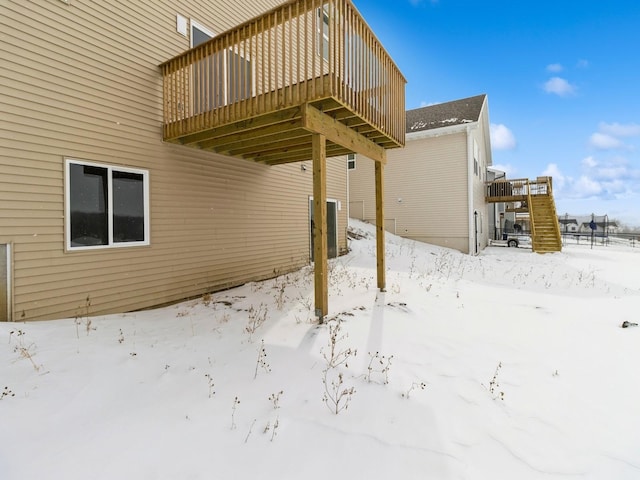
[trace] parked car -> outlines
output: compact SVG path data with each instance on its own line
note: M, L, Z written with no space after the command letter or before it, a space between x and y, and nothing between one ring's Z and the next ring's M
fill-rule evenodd
M508 247L517 247L521 246L526 247L531 247L531 238L529 235L519 234L509 234L506 241Z
M514 247L527 247L531 248L532 244L530 235L524 234L519 234L513 233L511 234L504 234L502 240L492 240L491 245L503 246Z

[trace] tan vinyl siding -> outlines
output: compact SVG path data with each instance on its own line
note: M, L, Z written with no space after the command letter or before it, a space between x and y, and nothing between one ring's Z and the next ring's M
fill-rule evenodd
M466 132L425 139L408 139L405 149L387 151L388 164L385 168L385 216L387 229L395 223L395 233L404 237L468 252L469 231L468 225L467 156ZM374 223L375 217L374 163L368 159L358 157L357 168L349 172L350 203L356 210L364 207L364 219Z
M368 221L374 224L375 218L375 165L373 161L361 155L356 155L356 168L348 171L349 187L349 214L351 218ZM388 160L392 155L392 151L387 151ZM385 169L385 181L386 179L386 167Z
M485 195L485 183L488 179L487 176L487 169L492 163L489 129L489 122L488 115L487 106L486 102L483 108L476 128L471 130L472 137L478 146L478 175L473 175L473 210L479 213L478 229L477 238L479 250L483 249L489 244L489 239L493 233L489 231L489 206L486 202Z
M456 134L407 142L406 148L393 153L393 157L386 170L386 193L385 197L387 218L395 218L397 233L407 237L447 246L450 239L468 238L467 222L468 196L464 182L451 180L465 178L467 169L466 160L466 134Z
M14 320L70 317L90 294L93 314L137 309L173 301L297 268L309 262L309 197L312 192L312 171L295 164L270 167L162 142L162 79L157 65L189 48L189 39L176 32L176 14L193 19L219 33L282 2L274 0L250 2L189 0L128 2L117 0L74 0L67 5L61 1L3 2L0 11L3 47L0 51L0 166L0 243L12 243ZM150 186L150 246L65 252L64 185L64 158L148 170ZM346 158L329 159L327 196L341 201L338 223L340 252L346 251Z

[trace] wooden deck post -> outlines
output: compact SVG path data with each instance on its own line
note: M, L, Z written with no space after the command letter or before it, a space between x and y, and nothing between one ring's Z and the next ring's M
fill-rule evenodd
M377 161L375 163L375 181L376 203L376 248L377 270L377 286L383 293L386 289L385 268L385 239L384 216L384 180L383 176L384 170L384 163Z
M326 136L319 134L312 134L313 188L313 195L314 223L313 227L314 243L314 277L315 299L315 315L321 324L328 311L328 289L327 266L327 218L326 195Z

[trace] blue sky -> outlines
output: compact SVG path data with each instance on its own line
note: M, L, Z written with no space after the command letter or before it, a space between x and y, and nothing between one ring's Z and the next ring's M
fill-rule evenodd
M506 170L509 178L534 178L541 175L553 175L557 213L609 215L631 225L640 226L640 1L636 0L399 0L389 1L355 0L355 4L407 78L406 99L408 109L488 93L494 167Z

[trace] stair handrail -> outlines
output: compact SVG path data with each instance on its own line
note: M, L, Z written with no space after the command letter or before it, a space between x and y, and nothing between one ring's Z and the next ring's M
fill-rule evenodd
M551 177L547 177L547 184L548 194L550 198L551 207L554 221L554 228L556 235L557 240L560 247L562 243L562 238L560 228L558 217L552 192L552 182Z
M531 195L531 188L529 180L527 178L527 204L529 212L529 220L531 233L531 237L532 251L535 252L536 250L536 243L537 237L536 239L535 222L535 216L533 211L533 207Z

